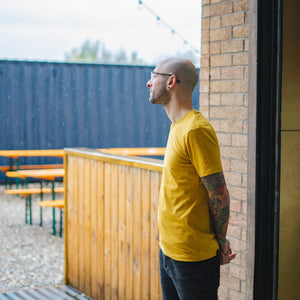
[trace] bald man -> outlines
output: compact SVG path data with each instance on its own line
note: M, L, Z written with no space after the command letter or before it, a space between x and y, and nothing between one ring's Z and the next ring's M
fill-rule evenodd
M218 291L220 276L220 264L229 263L236 256L231 252L230 244L226 237L229 215L229 196L222 169L218 141L214 130L209 122L200 112L193 109L192 102L192 93L198 81L198 72L190 60L176 58L169 58L160 62L152 73L147 85L150 90L150 96L149 101L154 104L162 104L169 118L172 122L166 149L159 200L158 216L159 238L160 251L159 258L162 293L164 300L190 300L197 299L213 300L218 299Z

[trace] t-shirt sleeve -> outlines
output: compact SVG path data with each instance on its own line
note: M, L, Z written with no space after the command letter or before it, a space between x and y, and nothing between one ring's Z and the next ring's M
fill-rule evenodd
M216 134L213 128L198 128L190 131L187 136L187 145L188 153L189 157L197 172L200 177L203 177L217 173L222 171L222 166L220 156L220 151L218 142Z

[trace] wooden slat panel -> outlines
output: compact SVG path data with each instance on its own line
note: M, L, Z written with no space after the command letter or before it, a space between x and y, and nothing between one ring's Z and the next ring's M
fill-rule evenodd
M124 165L153 171L162 172L163 165L163 161L158 159L154 159L141 157L132 157L120 155L114 155L101 152L96 150L86 149L65 149L66 155L71 155L79 157L87 158L110 163L114 163L120 165Z
M142 173L142 219L142 253L141 257L142 265L141 279L142 287L142 295L141 299L150 299L150 282L149 278L150 274L150 171L146 170L143 170Z
M78 184L78 196L79 194L78 203L79 226L78 228L79 238L78 252L79 258L79 290L84 292L85 288L85 278L86 274L85 257L86 253L85 252L85 238L84 236L85 232L84 228L85 224L85 214L84 210L85 188L84 183L85 185L85 169L84 160L85 159L81 158L78 161L78 173L77 175L79 179Z
M132 212L133 216L134 223L133 234L133 280L134 284L133 291L133 298L137 300L141 299L141 252L142 226L141 221L142 209L141 180L141 169L135 168L133 170L134 187L133 202L134 208Z
M68 170L67 182L65 182L66 191L67 207L67 211L65 223L67 227L67 234L66 238L67 252L65 257L67 266L67 274L65 274L67 284L68 283L75 287L79 287L79 278L78 251L79 238L78 231L78 180L78 176L71 176L71 174L78 174L78 159L71 156L69 156L67 160L68 162L67 166Z
M119 249L118 242L119 241L118 234L118 181L119 183L118 176L118 165L112 163L111 170L112 170L111 175L112 180L111 181L111 199L110 197L112 211L111 212L111 227L112 231L111 236L112 241L111 242L111 254L112 262L111 271L112 279L111 277L112 294L111 299L113 300L118 299L118 265L119 267L118 260L119 260L118 253L118 247Z
M159 290L158 293L158 300L162 299L162 294L160 282L160 274L158 274L158 279L157 277ZM158 201L157 205L157 209L158 211L159 199L159 192L161 184L162 176L162 172L158 172L159 176L159 181L158 196L157 201ZM157 231L158 241L157 246L159 250L159 236L158 223L157 225ZM157 262L158 268L159 266L159 254L158 252Z
M151 232L150 239L150 268L151 272L150 276L151 292L151 299L158 299L160 294L159 265L159 261L158 232L157 221L158 201L159 195L160 177L157 172L151 172L151 192L150 223L150 228Z
M125 248L127 259L127 264L126 287L126 299L132 299L133 295L133 251L132 247L133 235L133 215L132 213L134 209L133 202L133 181L132 168L126 168L126 193L127 197L126 202L126 248Z
M134 299L138 300L149 299L154 300L161 299L159 282L158 255L157 207L161 172L139 168L122 164L118 164L87 157L68 155L68 190L67 194L68 208L68 230L66 259L68 267L66 277L72 285L95 299Z
M84 168L85 172L83 173L84 179L84 198L81 198L81 201L83 201L84 209L84 234L85 254L84 261L85 271L85 275L84 282L85 288L83 292L89 295L91 295L91 242L91 187L91 159L84 159Z
M111 264L112 266L111 257L111 238L112 234L111 225L111 216L112 212L111 205L111 183L112 179L111 164L106 162L105 167L105 188L104 201L105 205L104 210L104 234L105 232L104 239L104 253L105 257L104 264L104 299L111 299L111 278L112 280L111 271Z
M165 153L165 148L152 147L150 148L101 148L97 150L107 153L117 154L121 155L138 156L155 156L155 155L159 156L163 156Z
M99 259L97 250L99 241L99 236L97 230L98 228L97 223L100 213L98 209L98 203L97 198L98 194L97 185L98 181L97 172L97 164L93 159L91 162L91 220L91 234L92 232L91 241L91 258L90 258L93 263L91 265L91 296L96 299L98 287L97 284L97 270L99 266Z
M104 268L105 262L104 247L105 231L104 223L105 225L104 216L104 211L105 207L104 204L105 182L105 176L104 169L105 171L105 166L103 162L97 162L97 210L98 214L97 227L97 235L99 239L97 246L97 255L98 259L97 268L97 286L98 286L96 295L95 299L100 299L100 300L104 299Z
M126 171L127 167L123 166L119 166L119 188L118 186L119 192L119 248L118 246L119 254L119 277L118 284L119 296L120 298L126 295L126 280L128 267L127 269L126 245Z

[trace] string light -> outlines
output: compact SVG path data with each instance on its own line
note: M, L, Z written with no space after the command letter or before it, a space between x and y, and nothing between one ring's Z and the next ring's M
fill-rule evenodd
M155 17L157 21L164 25L165 27L169 29L172 35L176 35L180 40L182 40L185 45L190 47L194 52L198 54L200 53L199 49L198 49L192 45L183 37L179 34L169 25L160 17L147 5L142 1L140 0L138 0L139 5L143 6L146 10Z

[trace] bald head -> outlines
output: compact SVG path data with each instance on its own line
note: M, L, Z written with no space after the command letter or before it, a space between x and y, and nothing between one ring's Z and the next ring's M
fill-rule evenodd
M179 58L168 58L163 60L158 64L158 66L161 71L162 69L164 73L174 74L180 82L180 84L183 88L187 89L189 93L192 93L198 81L198 73L195 67L191 61L187 59Z

